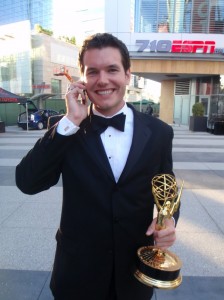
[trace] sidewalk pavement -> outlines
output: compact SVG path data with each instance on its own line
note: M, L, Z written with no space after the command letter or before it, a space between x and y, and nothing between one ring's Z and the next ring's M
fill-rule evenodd
M224 152L224 136L218 136L202 132L190 132L187 127L173 125L175 136L173 146L174 169L179 185L184 179L184 188L181 200L181 215L177 228L177 240L174 246L170 249L180 257L183 263L181 271L183 278L181 286L176 289L167 291L156 289L153 300L221 300L224 296ZM61 205L61 182L49 190L39 194L31 196L23 194L16 188L14 179L15 167L21 159L32 147L36 140L43 135L45 131L24 131L14 126L8 126L5 133L0 133L0 238L1 242L0 251L0 300L53 300L49 288L49 283L55 249L55 241L54 237L59 224Z

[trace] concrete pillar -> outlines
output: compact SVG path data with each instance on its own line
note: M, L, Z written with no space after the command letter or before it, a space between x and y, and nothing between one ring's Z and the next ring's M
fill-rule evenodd
M167 80L169 81L162 81L161 86L160 108L160 119L169 124L171 124L173 123L174 103L174 93L175 81L171 80Z

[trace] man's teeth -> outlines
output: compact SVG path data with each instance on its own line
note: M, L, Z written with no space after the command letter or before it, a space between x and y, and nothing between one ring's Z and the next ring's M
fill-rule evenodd
M103 95L109 94L112 93L112 90L106 90L104 91L98 91L98 94Z

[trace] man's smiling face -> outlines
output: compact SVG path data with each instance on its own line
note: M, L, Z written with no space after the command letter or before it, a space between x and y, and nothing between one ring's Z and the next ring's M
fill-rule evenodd
M122 64L122 60L121 55L118 49L111 47L107 47L100 49L96 48L87 50L84 55L83 64L84 62L84 80L89 99L91 100L97 110L103 114L108 116L113 115L117 112L123 107L124 103L124 98L126 87L129 83L130 79L130 70L125 72L124 68Z

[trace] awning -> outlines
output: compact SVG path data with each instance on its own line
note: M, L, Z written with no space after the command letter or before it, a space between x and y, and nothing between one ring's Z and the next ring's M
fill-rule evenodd
M34 101L35 100L45 100L52 97L56 96L56 94L48 93L39 93L41 94L36 94L31 97L30 100Z
M17 95L5 90L4 89L0 87L0 103L21 103L26 102L27 98L20 96Z

